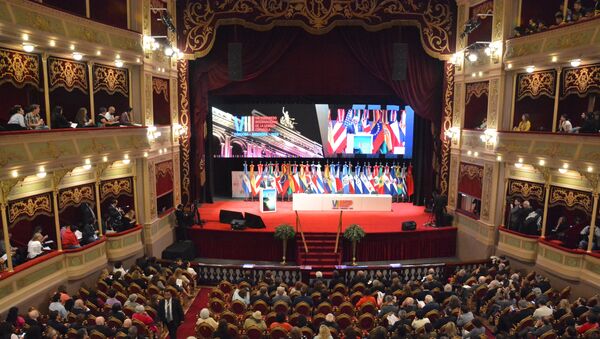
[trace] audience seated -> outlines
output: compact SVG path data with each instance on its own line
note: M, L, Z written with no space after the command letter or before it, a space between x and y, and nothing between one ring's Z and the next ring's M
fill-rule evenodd
M63 108L60 106L55 106L51 114L51 124L52 128L56 129L63 128L70 128L71 126L71 122L70 122L64 117L63 112Z
M39 116L40 110L40 106L36 104L28 105L24 111L25 115L25 121L28 129L38 130L45 129L49 127L44 124L44 120Z
M524 114L521 116L521 120L518 125L514 127L514 130L523 132L530 131L532 127L528 114Z
M548 24L536 19L529 19L526 25L515 27L515 37L541 32L547 30L547 28L554 28L565 25L588 19L595 16L600 15L600 1L595 0L594 8L585 8L580 0L575 0L572 8L567 8L565 14L564 4L561 2L559 6L559 10L554 14L555 21L549 25Z
M11 108L10 113L10 117L7 123L6 129L9 130L26 130L27 126L25 122L24 113L22 106L18 105L16 105Z

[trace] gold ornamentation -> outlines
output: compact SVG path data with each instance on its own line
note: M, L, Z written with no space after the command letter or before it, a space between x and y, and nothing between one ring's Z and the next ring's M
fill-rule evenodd
M451 155L450 164L450 181L448 197L449 197L449 207L456 207L457 193L456 195L458 180L458 170L459 164L456 156Z
M153 93L158 95L162 94L165 101L167 102L169 101L168 96L169 89L168 88L168 81L169 80L160 78L154 77L152 77L152 83Z
M370 30L376 30L396 25L411 25L419 27L424 48L428 53L437 57L452 53L454 36L453 32L455 25L453 9L447 1L435 0L422 1L406 0L355 1L341 0L306 0L284 1L234 0L208 0L204 1L189 0L178 8L183 12L182 31L179 36L183 38L184 52L196 54L198 58L208 54L214 43L217 27L228 24L234 24L261 30L270 29L275 26L298 26L312 34L324 34L341 25L361 26Z
M489 83L489 87L487 119L487 128L493 129L497 129L497 108L499 96L499 91L498 91L500 80L498 79L492 79Z
M85 186L73 187L59 191L58 200L58 205L61 212L67 208L73 206L78 206L82 203L94 204L94 190L93 186L89 185L83 185Z
M481 216L484 220L488 220L490 216L490 202L492 198L491 195L492 184L493 174L493 166L487 163L484 166L483 182L482 187L482 201Z
M489 82L487 81L482 81L484 82L480 82L468 83L466 85L466 96L465 105L468 105L473 96L479 98L483 95L488 95L489 86Z
M144 78L145 110L145 126L153 125L153 99L152 90L153 92L152 85L152 76L147 73L144 74Z
M463 94L464 96L463 88L463 84L461 83L455 83L455 86L454 91L455 97L453 102L452 125L457 127L461 125L462 117L462 111L460 110L461 106L460 103L463 102Z
M570 94L576 94L581 97L585 97L590 93L600 93L600 64L591 65L574 68L569 68L564 70L563 83L563 89L562 96L564 97Z
M188 60L178 60L178 67L179 107L180 116L179 117L179 123L190 131L189 104L188 75ZM188 134L180 138L181 148L181 160L182 164L181 169L182 176L181 178L182 198L185 203L191 199L190 184L190 133L186 133Z
M48 58L49 81L50 89L51 91L60 87L64 88L70 92L76 88L87 94L88 88L88 76L87 67L85 63L76 62L68 60L55 58Z
M105 181L101 183L100 191L100 195L101 201L105 201L109 197L117 197L121 195L133 196L133 185L131 176L126 178L117 179Z
M168 160L168 161L161 162L156 164L156 178L168 176L172 178L173 178L173 164L172 160Z
M40 64L39 57L35 55L18 52L4 49L0 49L0 84L10 83L19 88L21 88L26 85L32 85L39 89L40 87Z
M31 220L38 215L52 215L52 206L49 193L9 202L9 223L13 224L21 220Z
M442 126L440 135L441 139L440 175L440 191L442 195L446 195L448 192L449 170L451 144L451 140L445 137L444 132L448 130L452 127L452 122L454 91L454 77L455 71L454 66L451 62L446 62L445 67L445 81Z
M531 198L536 198L537 201L544 201L544 194L545 190L542 184L517 180L510 180L508 188L508 196L512 198L516 195L526 199Z
M503 21L504 1L493 1L493 7L494 5L493 13L499 13L493 16L493 22L492 31L493 41L499 41L503 40Z
M471 17L475 17L479 15L488 14L493 13L493 6L495 1L486 1L476 6L475 6L470 9L471 15Z
M460 165L460 176L461 178L466 176L467 177L472 180L475 179L480 182L482 181L483 176L484 172L484 168L481 166L461 162Z
M529 97L535 99L543 95L554 98L555 94L556 78L556 70L551 70L549 71L542 71L530 73L522 73L518 75L517 84L518 82L517 96L517 100L521 100L526 97Z
M128 71L125 69L118 68L102 65L94 65L93 70L94 94L101 90L105 91L109 94L119 93L127 97L129 96L129 86Z
M592 208L592 192L587 192L579 191L560 187L552 186L550 195L549 206L563 206L569 209L578 209L591 214Z

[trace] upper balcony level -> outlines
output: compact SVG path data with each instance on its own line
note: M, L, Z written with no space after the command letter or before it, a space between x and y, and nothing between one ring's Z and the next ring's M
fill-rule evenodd
M63 129L39 131L26 131L4 132L0 135L0 180L8 179L12 177L22 177L38 173L42 165L47 172L67 168L72 168L86 165L85 158L93 163L121 161L161 154L173 145L173 132L171 126L162 126L157 128L137 127L130 127L67 129Z

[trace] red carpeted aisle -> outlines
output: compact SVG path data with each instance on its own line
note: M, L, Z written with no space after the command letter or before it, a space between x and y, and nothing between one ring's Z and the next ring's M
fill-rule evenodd
M417 230L432 230L422 225L430 219L430 214L424 212L424 206L415 206L411 203L393 203L391 212L378 212L344 211L343 216L343 225L355 223L361 225L367 233L383 233L400 231L402 222L412 220L417 223ZM260 213L258 201L225 200L227 201L218 201L211 204L203 204L199 209L201 218L206 221L203 229L210 230L230 230L230 225L219 223L219 211L224 210L247 212L261 216L267 228L252 231L273 232L275 227L283 223L295 225L295 216L291 202L277 202L277 212L271 213ZM340 211L302 211L298 212L304 232L328 232L335 233L338 226Z
M190 306L185 315L185 320L183 324L179 327L177 334L177 338L186 338L190 336L195 336L195 323L197 319L197 316L202 308L206 307L208 303L208 297L210 290L209 288L201 288L196 297Z

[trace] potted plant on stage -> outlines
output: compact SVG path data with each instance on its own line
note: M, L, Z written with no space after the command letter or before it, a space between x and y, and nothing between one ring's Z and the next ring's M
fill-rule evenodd
M282 224L278 226L277 226L274 233L274 237L279 240L282 240L283 244L283 253L282 260L281 264L286 264L287 243L289 239L291 239L295 237L295 233L294 229L291 225L287 224Z
M352 254L353 256L352 261L352 265L356 265L356 245L365 235L363 228L356 224L351 224L345 231L343 235L345 239L352 242Z

